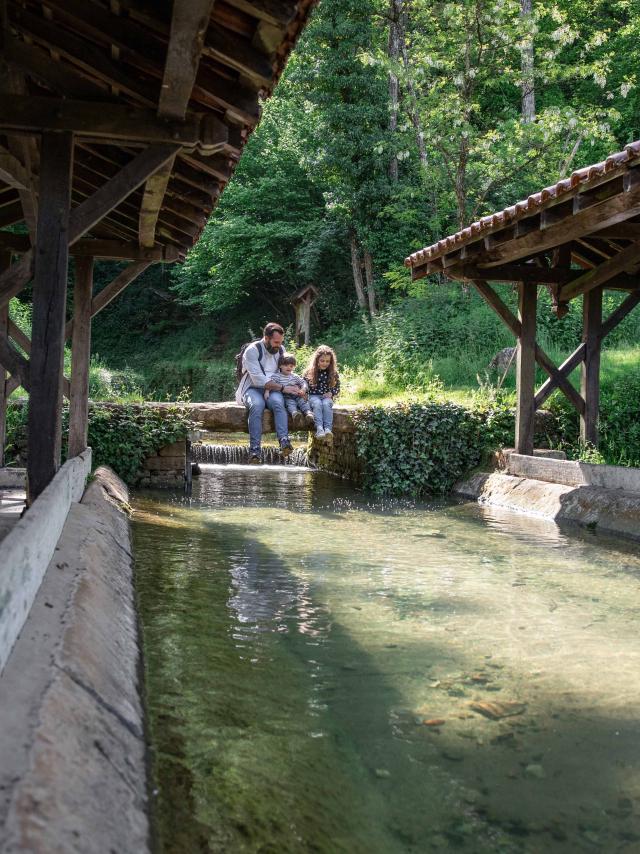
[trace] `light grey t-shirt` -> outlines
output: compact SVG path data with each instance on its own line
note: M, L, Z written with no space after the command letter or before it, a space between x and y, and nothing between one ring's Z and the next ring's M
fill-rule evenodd
M268 352L263 341L251 343L244 351L242 363L243 375L236 391L236 403L243 403L243 397L247 389L253 386L262 389L271 376L278 371L279 350L272 354ZM261 350L261 361L259 357L259 346Z

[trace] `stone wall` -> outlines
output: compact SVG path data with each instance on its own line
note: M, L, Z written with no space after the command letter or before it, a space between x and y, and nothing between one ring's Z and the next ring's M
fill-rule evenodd
M357 452L355 432L334 433L333 442L320 441L313 439L310 443L308 453L308 462L315 468L350 480L358 485L362 483L364 469L364 465Z
M188 440L184 439L158 449L154 456L147 458L140 473L139 479L136 485L147 488L152 487L163 488L180 487L184 485L187 459Z

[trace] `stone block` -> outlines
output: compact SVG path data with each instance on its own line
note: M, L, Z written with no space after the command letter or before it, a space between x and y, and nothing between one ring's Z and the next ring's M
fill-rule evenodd
M185 458L165 456L167 457L154 456L147 459L144 464L144 469L151 471L179 471L184 469L185 463Z
M158 452L159 456L166 457L186 457L186 442L184 439L162 447Z

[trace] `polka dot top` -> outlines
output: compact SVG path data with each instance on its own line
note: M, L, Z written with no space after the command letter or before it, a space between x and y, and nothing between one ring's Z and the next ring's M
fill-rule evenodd
M328 392L332 394L334 399L338 396L340 389L339 375L337 378L333 386L330 385L328 368L324 370L319 370L317 376L317 384L314 385L308 377L307 379L310 395L322 395Z

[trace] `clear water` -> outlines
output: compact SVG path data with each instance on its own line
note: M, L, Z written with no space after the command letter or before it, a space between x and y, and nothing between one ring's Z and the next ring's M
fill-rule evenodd
M145 491L135 496L134 535L154 773L157 849L162 852L340 852L376 854L403 852L640 852L640 557L634 548L593 536L564 535L553 525L473 505L376 503L339 481L307 470L206 466L190 500ZM519 712L494 721L473 709L474 702L499 712Z

